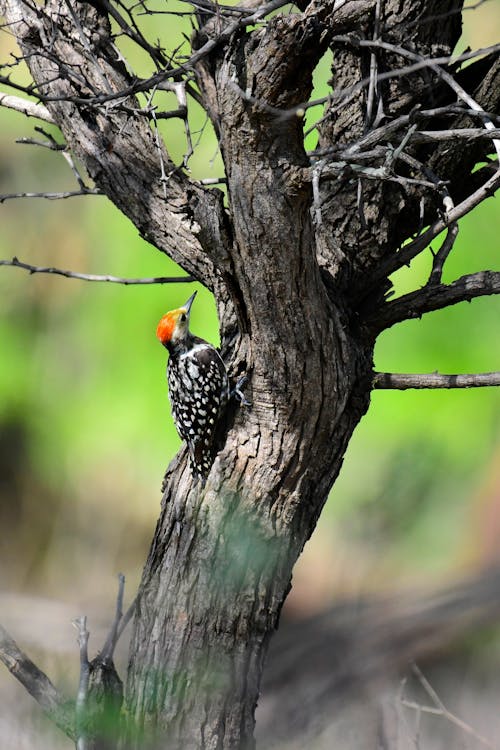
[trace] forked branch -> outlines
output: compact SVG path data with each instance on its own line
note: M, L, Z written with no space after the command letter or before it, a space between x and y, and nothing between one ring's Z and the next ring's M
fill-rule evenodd
M476 297L500 294L500 272L488 271L484 271L463 276L450 284L430 283L420 289L402 296L393 301L386 303L367 324L375 334L405 320L410 319L420 318L423 314L445 308L464 301L470 301Z

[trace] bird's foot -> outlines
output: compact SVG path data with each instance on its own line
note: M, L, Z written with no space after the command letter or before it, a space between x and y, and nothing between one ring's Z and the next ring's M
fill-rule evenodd
M235 398L239 401L241 406L247 406L249 407L253 404L247 400L242 390L248 381L248 376L244 375L238 380L235 386L230 393L230 398Z

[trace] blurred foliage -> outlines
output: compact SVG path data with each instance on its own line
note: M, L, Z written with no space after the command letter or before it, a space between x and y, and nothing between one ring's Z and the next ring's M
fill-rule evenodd
M211 294L195 285L125 287L38 276L13 269L0 269L0 523L5 531L0 537L0 586L81 599L112 596L118 569L126 573L132 586L137 583L159 509L161 477L180 443L170 417L165 378L166 353L155 338L156 322L165 311L183 303L196 287L200 290L192 314L192 327L198 335L217 342L217 320ZM292 606L317 606L341 588L394 584L408 578L447 573L497 554L491 533L500 514L500 388L468 391L374 392L371 407L349 446L343 470L316 531L295 574ZM85 197L69 201L17 200L0 204L0 258L16 255L30 263L122 276L150 276L182 273L169 259L142 240L135 229L104 197ZM374 362L378 370L408 372L471 372L498 369L498 302L488 297L397 326L380 336ZM17 137L33 137L35 123L0 109L0 192L74 189L74 180L63 158L45 149L13 144ZM496 265L500 200L492 198L461 222L458 240L446 267L445 280ZM193 177L222 175L222 164L212 130L200 109L194 106L190 123L198 146L190 163ZM468 34L459 47L484 45L500 15L489 3L483 6L483 15L468 13ZM398 294L424 282L431 258L429 250L393 278ZM159 127L175 160L181 160L186 144L181 122L171 119ZM188 20L168 17L169 51L184 42L181 32L190 33ZM314 97L323 94L331 60L326 55L316 70ZM125 41L121 46L139 74L150 72L140 54ZM157 18L145 18L154 39L160 26ZM161 93L166 110L176 106L171 94ZM306 132L322 111L308 112ZM13 42L5 34L1 41L4 57ZM313 148L315 131L307 135L306 147Z

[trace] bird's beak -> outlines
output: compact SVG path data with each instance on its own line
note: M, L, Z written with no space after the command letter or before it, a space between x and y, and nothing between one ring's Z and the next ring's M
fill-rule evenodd
M196 290L183 306L186 309L188 316L190 312L190 309L197 293L197 291Z

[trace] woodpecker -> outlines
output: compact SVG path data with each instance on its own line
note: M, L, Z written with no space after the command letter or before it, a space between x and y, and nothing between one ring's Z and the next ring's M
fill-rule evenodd
M189 329L190 310L196 295L196 291L187 301L184 306L166 313L159 322L156 333L157 337L169 353L167 372L168 387L173 419L180 437L186 441L189 451L192 474L204 484L214 459L214 437L217 426L230 397L229 379L225 365L217 350L208 342L192 334ZM238 386L236 390L240 394Z

